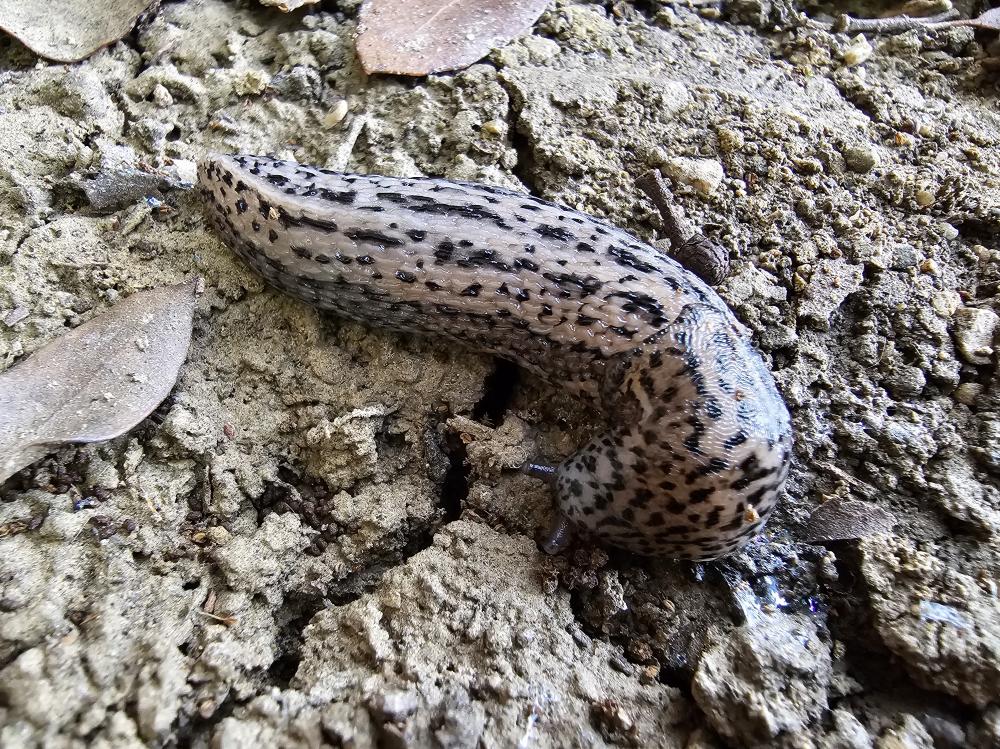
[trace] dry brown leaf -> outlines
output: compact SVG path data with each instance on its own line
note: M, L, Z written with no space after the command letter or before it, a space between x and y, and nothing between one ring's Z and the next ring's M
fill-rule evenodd
M952 22L952 25L961 25L970 26L986 30L1000 31L1000 7L988 10L975 19L971 19Z
M891 532L895 523L893 515L881 507L873 503L847 498L834 498L817 507L808 520L805 533L806 540L813 542L857 539L863 537Z
M152 4L153 0L33 0L0 0L0 29L7 32L40 56L59 62L74 62L84 59L97 50L120 39L131 30L140 14Z
M37 351L23 362L0 374L0 484L9 476L63 444L97 442L119 436L138 424L164 399L174 385L190 344L195 294L192 282L136 293Z
M389 73L415 76L463 68L479 60L494 48L502 46L531 27L548 5L548 0L365 0L361 8L356 47L366 73Z

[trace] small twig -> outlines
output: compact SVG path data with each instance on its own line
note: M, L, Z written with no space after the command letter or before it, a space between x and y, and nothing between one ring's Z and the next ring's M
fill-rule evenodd
M670 240L672 257L704 281L710 285L719 285L729 273L729 254L725 249L698 232L687 236L674 210L672 194L656 169L647 172L638 178L636 183L651 199L661 216L666 236Z
M644 191L654 204L661 216L664 226L665 234L675 248L689 239L681 226L673 207L673 197L658 171L654 169L647 172L639 177L636 182L637 186Z
M368 117L364 115L356 115L351 121L347 132L342 142L336 150L331 168L338 171L347 171L347 166L357 141L361 133L368 121Z
M925 17L914 17L903 15L889 18L867 19L854 18L847 15L840 15L833 25L832 31L851 35L859 33L890 34L900 33L914 29L931 27L957 18L961 15L958 10L952 9L936 15Z
M228 627L232 627L238 623L238 620L232 616L221 616L202 610L198 610L198 613L206 617L219 622Z

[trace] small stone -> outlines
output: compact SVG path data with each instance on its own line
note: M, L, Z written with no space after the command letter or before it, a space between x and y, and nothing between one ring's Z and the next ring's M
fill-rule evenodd
M666 173L677 181L691 186L704 195L709 195L715 191L725 176L722 164L716 160L679 157L668 160L665 166Z
M801 174L810 175L819 174L823 172L823 164L818 159L812 158L802 158L800 159L795 159L794 162L796 168Z
M971 382L966 382L958 385L953 392L953 398L960 403L971 407L982 392L984 387L981 383Z
M950 318L961 305L961 296L955 290L945 290L934 293L931 298L931 306L939 315L945 318Z
M233 81L233 90L237 95L244 96L262 93L270 82L272 77L265 71L261 70L246 70Z
M523 647L527 646L536 639L536 633L530 629L525 629L517 632L515 636L515 640L518 646Z
M926 378L923 370L918 367L910 365L901 365L894 368L885 378L885 384L895 398L902 399L915 397L922 392L926 384Z
M632 639L628 642L627 646L628 654L632 660L642 663L650 663L653 659L653 652L651 646L643 640Z
M243 21L240 26L240 28L247 36L254 37L258 36L264 32L264 27L249 19Z
M197 163L191 160L179 159L175 158L166 170L171 176L175 176L177 182L183 185L194 185L197 181Z
M547 61L558 55L562 51L560 45L555 40L533 35L527 37L522 43L529 53L531 61L537 63L542 63Z
M936 198L934 194L928 190L924 189L916 191L915 198L916 203L921 207L929 207L934 204Z
M949 223L945 222L942 222L937 226L938 232L943 239L952 240L957 238L960 232L956 227Z
M873 53L873 48L866 38L862 34L858 34L844 50L842 56L845 64L849 67L854 67L863 63L869 59Z
M419 705L417 696L413 692L398 690L390 690L374 695L369 702L369 706L381 719L393 722L400 722L416 711Z
M262 5L276 7L281 13L288 13L297 9L303 6L317 2L317 0L260 0ZM310 24L305 22L314 17L308 15L303 19L303 23L307 28L311 28ZM312 20L312 24L315 25L315 20Z
M6 326L12 327L26 318L29 313L27 307L19 306L9 312L3 317L3 321Z
M323 123L325 127L333 127L340 123L346 116L348 112L348 102L344 99L339 99L333 106L328 114L324 118Z
M627 675L631 675L634 670L633 666L624 658L618 654L614 654L609 660L610 666L615 670Z
M938 263L933 259L929 258L922 261L919 266L920 271L928 275L937 276L940 274L940 269Z
M227 529L222 526L212 526L208 528L207 533L208 540L215 546L223 547L232 539L232 536Z
M157 83L152 90L152 98L154 103L161 108L166 108L173 104L173 98L168 89L164 85Z
M935 749L961 749L968 746L964 729L957 723L941 715L934 715L926 714L921 716L920 720L923 726L934 742Z
M720 149L725 153L733 153L741 151L745 145L745 139L742 133L736 130L725 127L718 127L717 132Z
M593 641L589 636L580 629L575 628L571 631L571 635L576 645L581 649L588 650L592 647Z
M852 171L863 174L869 172L879 164L880 160L876 151L871 147L867 145L846 148L843 152L843 157L848 168Z
M974 307L963 307L955 311L954 318L956 344L960 354L965 361L977 365L983 365L988 364L993 353L993 340L997 327L1000 322L1000 317L990 309Z
M901 243L892 247L891 252L890 268L893 270L904 270L916 266L920 259L917 249L911 245Z
M501 120L490 120L482 124L481 129L483 133L495 137L504 135L506 132L506 124Z
M913 136L907 133L901 132L897 132L894 137L894 143L900 147L911 147L915 145L915 140Z
M931 737L920 723L912 715L904 714L899 725L886 729L875 742L875 749L934 749L934 744Z

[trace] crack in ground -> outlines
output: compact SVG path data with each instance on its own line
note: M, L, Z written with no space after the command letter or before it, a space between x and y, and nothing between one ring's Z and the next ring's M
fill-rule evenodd
M267 682L269 686L275 686L284 690L289 688L301 662L302 650L305 641L304 630L316 615L326 607L324 600L314 595L299 595L292 593L285 598L280 609L275 611L276 620L282 619L281 623L277 623L276 643L278 654L267 669Z
M499 75L496 80L504 90L507 96L508 104L508 131L510 144L514 149L518 156L516 163L511 169L511 173L526 187L529 193L536 196L540 195L534 173L536 166L532 153L532 144L528 136L520 130L520 114L514 103L515 94L512 90L512 86Z
M483 394L473 409L471 417L475 420L495 428L502 424L509 409L520 380L520 368L512 362L505 359L497 358L492 372L486 377L483 387Z
M391 555L376 560L355 572L328 590L328 599L336 606L345 605L376 589L385 573L404 563L411 557L430 546L437 531L442 527L461 518L471 485L471 471L466 446L458 432L447 427L430 436L428 451L436 450L445 465L437 480L439 487L438 505L440 512L438 521L422 528L402 531L402 535L409 539L404 547ZM472 410L472 418L496 427L503 422L513 398L519 378L519 369L511 362L496 358L494 369L484 380L481 397Z

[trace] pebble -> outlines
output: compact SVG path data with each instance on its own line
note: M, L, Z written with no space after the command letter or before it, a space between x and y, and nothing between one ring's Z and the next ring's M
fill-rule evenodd
M933 259L928 258L922 261L919 266L921 272L929 275L936 276L940 275L940 268L937 262Z
M561 48L555 40L537 36L529 36L522 42L524 46L528 51L532 62L541 63L549 60L556 56L561 52Z
M675 157L666 162L665 170L668 175L679 182L692 186L700 193L704 195L710 195L715 191L725 176L722 164L717 160L680 157Z
M867 145L850 147L844 150L843 155L847 167L852 171L863 174L869 172L877 166L880 160L876 151L871 147Z
M23 320L28 316L29 312L27 308L22 306L18 306L6 314L3 319L4 324L9 327L12 327Z
M745 145L745 139L742 133L736 130L725 127L720 127L716 130L720 149L725 153L733 153L741 151Z
M224 546L230 542L232 538L232 534L222 526L212 526L207 530L207 535L212 544L219 547Z
M251 20L245 20L240 24L240 29L248 36L254 37L258 36L264 32L264 27Z
M174 159L170 169L165 171L172 172L176 175L177 179L180 183L194 185L197 180L197 163L191 160L179 159Z
M243 96L262 93L270 82L272 77L265 71L261 70L248 70L237 76L233 83L233 91L238 95Z
M981 383L973 382L966 382L958 385L953 392L953 398L960 403L971 407L982 392L984 387Z
M961 749L967 746L966 734L962 727L955 722L943 716L926 714L921 717L921 722L934 742L935 749Z
M620 655L614 654L609 660L610 666L615 670L626 675L631 675L634 671L634 667Z
M501 120L489 120L481 125L481 130L486 134L492 136L503 136L506 132L506 124Z
M346 116L348 112L348 102L344 99L339 99L333 106L330 111L323 120L324 127L333 127L340 123Z
M165 108L173 104L173 98L168 89L160 83L157 83L152 90L152 100L158 107Z
M1000 320L997 314L990 309L974 307L963 307L955 311L954 318L956 344L960 354L965 361L975 365L983 365L988 364L993 353L993 338Z
M589 650L592 646L593 641L588 635L581 630L577 629L572 629L571 635L576 645L582 649Z
M416 711L419 705L417 697L413 692L397 690L392 690L375 694L369 702L370 708L385 720L396 722L400 722Z
M845 64L849 67L854 67L862 64L870 58L873 53L874 49L868 41L862 34L858 34L844 50L842 56Z
M951 290L943 290L933 294L931 298L931 306L939 315L945 318L950 318L961 305L961 298L957 291Z
M899 399L915 397L922 392L926 384L926 378L924 372L918 367L910 365L901 365L894 368L886 377L885 384L895 398Z
M938 232L943 239L951 240L956 239L959 235L959 230L951 224L946 222L942 222L937 226Z
M800 159L795 159L794 162L796 169L801 173L806 175L819 174L823 172L823 164L819 159L813 158L802 158Z
M896 244L891 251L891 255L890 268L894 270L904 270L916 266L920 258L919 254L916 248L908 244Z

